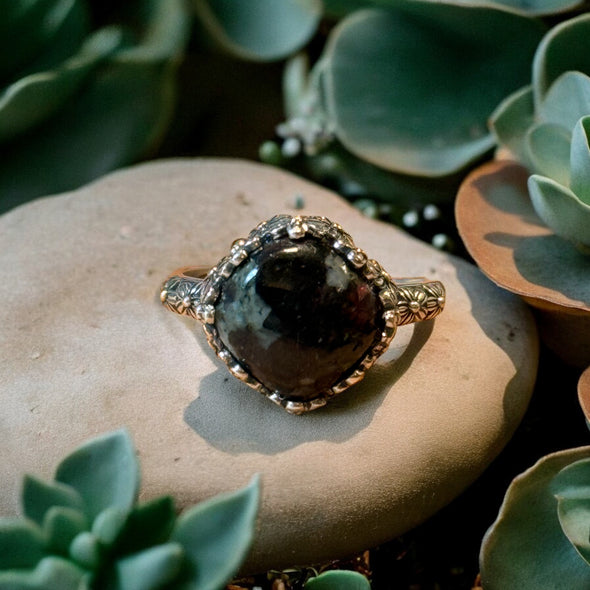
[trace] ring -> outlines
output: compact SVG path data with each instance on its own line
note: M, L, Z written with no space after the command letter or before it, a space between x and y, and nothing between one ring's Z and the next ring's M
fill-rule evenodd
M164 306L173 312L193 318L202 323L208 342L233 375L291 413L300 414L322 407L333 397L360 381L368 370L388 347L398 326L434 318L444 309L445 289L441 282L422 278L392 279L377 261L368 258L341 226L323 217L279 215L258 225L246 238L233 241L230 253L212 268L190 267L178 270L166 280L159 295Z

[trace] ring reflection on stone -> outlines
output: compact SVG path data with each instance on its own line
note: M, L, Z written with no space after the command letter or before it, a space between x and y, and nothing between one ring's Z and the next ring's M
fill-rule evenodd
M445 292L442 283L421 278L393 280L380 265L355 246L351 237L338 225L323 217L278 215L256 227L247 238L234 241L229 254L211 269L197 267L181 269L168 278L161 290L161 301L171 311L194 318L202 323L208 342L232 374L293 414L299 414L321 407L331 398L359 381L391 342L398 326L436 317L444 308Z

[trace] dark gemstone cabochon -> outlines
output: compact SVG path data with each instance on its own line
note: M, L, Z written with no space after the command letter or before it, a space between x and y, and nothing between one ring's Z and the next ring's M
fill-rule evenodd
M215 309L215 323L220 337L224 344L248 371L271 391L278 391L287 398L300 401L311 399L334 385L351 372L379 337L383 326L381 302L373 287L328 243L320 239L307 237L301 241L284 238L268 244L254 253L224 281Z

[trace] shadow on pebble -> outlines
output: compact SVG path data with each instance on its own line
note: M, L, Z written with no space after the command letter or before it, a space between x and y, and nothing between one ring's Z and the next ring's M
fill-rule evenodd
M385 395L395 395L394 385L408 369L433 330L433 321L414 324L413 330L408 327L401 328L389 349L368 372L364 380L336 397L324 408L299 416L289 414L257 392L234 378L222 367L210 374L201 381L199 396L188 405L184 413L185 422L199 435L217 449L233 454L248 453L276 454L312 441L323 440L338 443L349 439L368 426ZM199 337L199 342L208 355L215 355Z

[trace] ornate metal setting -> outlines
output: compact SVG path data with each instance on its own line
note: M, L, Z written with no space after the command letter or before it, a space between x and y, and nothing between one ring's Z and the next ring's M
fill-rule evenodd
M186 270L177 272L164 283L160 295L163 305L175 313L188 316L201 322L209 344L233 375L284 408L289 413L300 414L322 407L333 397L362 380L366 372L387 349L396 332L398 326L434 318L443 310L445 302L445 288L439 281L428 281L422 278L393 280L376 260L369 259L365 252L356 247L350 235L343 230L341 226L324 217L279 215L261 223L244 239L235 240L228 255L206 273ZM325 391L319 391L313 399L302 401L290 399L277 391L272 391L251 375L248 371L234 356L220 337L215 321L215 309L225 281L255 252L273 242L287 237L293 240L308 238L329 241L334 252L339 254L356 273L363 277L379 297L381 309L380 333L376 334L374 343L356 365L335 384Z

